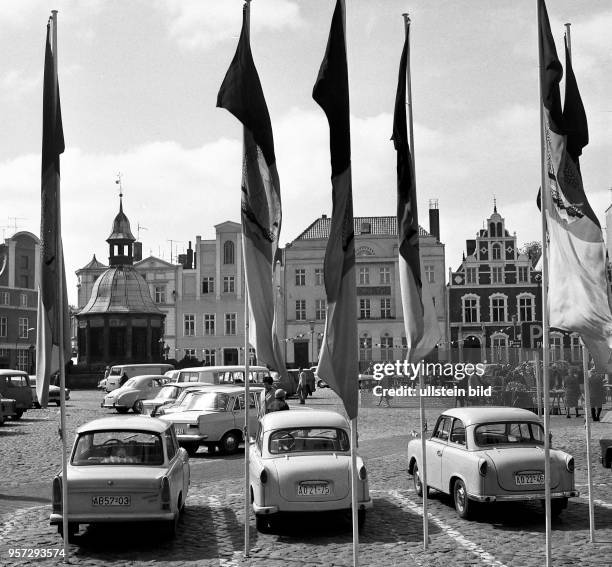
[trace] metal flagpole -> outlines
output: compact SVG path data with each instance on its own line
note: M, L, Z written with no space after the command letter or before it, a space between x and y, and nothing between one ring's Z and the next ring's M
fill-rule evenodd
M359 541L358 521L357 474L356 450L357 442L357 418L350 419L351 447L351 499L352 521L353 547L353 563L354 567L358 567L359 563L358 555Z
M244 525L244 557L250 557L250 468L249 464L250 458L250 437L249 426L250 392L250 371L249 364L250 360L249 339L249 302L248 287L246 284L246 271L245 274L245 284L244 288L245 302L245 308L244 313L245 321L244 325L245 333L244 349L245 357L245 418L243 434L244 440L244 451L245 501L244 512L245 516ZM250 0L245 0L244 8L245 12L245 28L249 45L250 45ZM246 149L243 138L243 156L246 156ZM243 234L243 257L245 252L244 239L244 231ZM244 264L246 267L246 259L244 259Z
M69 556L68 498L67 461L66 459L67 447L65 380L64 323L64 294L63 251L61 235L61 213L60 182L58 178L56 191L57 221L56 240L56 248L59 252L57 262L58 318L59 354L60 394L60 429L62 449L62 524L64 551L64 562L68 562ZM53 96L57 98L58 86L58 63L57 40L57 10L52 10L52 26L53 78ZM57 124L57 116L54 117L54 128ZM55 103L53 110L54 114L58 111ZM44 348L44 345L38 345L38 348Z
M419 400L422 456L421 461L422 467L422 471L417 471L421 478L423 497L423 543L424 549L428 549L429 540L428 527L428 501L427 478L427 466L426 443L425 437L426 431L426 424L424 404L422 394L424 390L423 372L419 372ZM405 32L408 39L406 85L407 83L407 96L409 135L409 144L413 173L413 194L416 198L416 183L414 139L413 128L413 113L411 87L410 44L409 32L411 20L408 13L401 14L404 18ZM415 199L413 206L413 213L416 219L418 219L418 206ZM418 227L418 220L416 220L416 223Z
M547 236L546 213L550 196L547 187L546 148L541 75L543 53L538 45L540 74L539 79L541 166L541 214L542 236L542 261L543 265L542 292L543 350L543 379L544 433L544 472L545 478L546 558L545 567L551 567L551 490L550 467L550 395L549 372L549 352L550 348L549 341L548 286L549 277L548 272L548 253ZM538 8L538 24L539 36L541 35L542 25L540 18L540 11Z
M541 374L539 364L540 357L538 351L536 351L534 359L535 363L535 372L536 388L537 404L536 402L537 408L538 416L542 415L542 397L541 378Z

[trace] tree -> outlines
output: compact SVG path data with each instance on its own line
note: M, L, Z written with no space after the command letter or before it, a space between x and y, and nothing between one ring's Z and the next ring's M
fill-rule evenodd
M523 254L527 254L531 261L532 267L535 267L542 253L542 246L541 242L537 241L532 241L524 244L523 246L519 251Z

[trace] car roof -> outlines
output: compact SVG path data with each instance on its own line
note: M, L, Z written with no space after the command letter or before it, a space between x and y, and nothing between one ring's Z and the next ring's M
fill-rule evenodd
M113 368L119 368L119 367L123 368L127 367L131 368L135 368L152 367L152 366L159 367L166 367L170 370L174 368L171 364L163 363L144 363L140 364L117 364L110 367Z
M199 391L221 393L226 393L228 394L244 392L246 387L239 385L230 385L208 384L203 384L199 385L199 387L197 383L186 383L188 384L196 386L196 390ZM258 386L250 386L249 388L250 392L261 393L265 388Z
M12 376L17 375L24 376L28 376L27 372L18 370L4 369L0 369L0 376Z
M130 380L143 381L154 378L162 379L167 378L166 376L157 374L153 374L151 375L141 375L135 376L129 379Z
M453 408L444 411L442 415L447 415L459 418L467 426L486 422L507 421L515 420L526 421L540 421L540 418L534 413L526 409L510 407L501 407L492 406L488 407L475 407Z
M149 431L157 433L162 433L169 427L168 423L153 417L141 415L135 416L114 416L101 418L88 422L77 429L78 434L92 431L109 430Z
M293 409L287 411L277 411L266 414L262 419L262 427L267 431L284 428L293 427L329 427L348 428L348 423L345 417L337 412L325 410L319 410L301 411Z
M245 371L245 365L229 365L227 366L210 366L192 367L188 367L180 369L180 371ZM268 371L267 367L254 365L249 365L249 371Z

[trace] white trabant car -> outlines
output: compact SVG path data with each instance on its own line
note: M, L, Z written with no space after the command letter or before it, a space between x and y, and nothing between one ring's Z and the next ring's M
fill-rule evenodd
M179 401L186 392L213 386L209 384L188 382L186 383L167 383L156 393L154 397L137 402L140 412L152 416L156 416L159 409L163 407L167 409L171 406L178 405Z
M237 452L243 439L243 432L245 417L245 388L241 386L221 386L210 385L186 392L180 404L167 409L162 406L155 415L160 419L174 424L179 443L193 456L202 445L211 450L218 448L223 454L232 454ZM249 430L256 431L261 392L264 388L250 387Z
M187 497L190 480L189 460L186 451L180 448L171 424L146 416L121 417L115 416L92 421L79 428L67 468L68 492L68 538L78 533L80 524L90 524L114 522L142 522L147 521L162 522L169 538L175 535L180 515ZM52 482L52 511L49 523L58 526L58 532L63 536L62 515L62 475L60 472Z
M342 511L349 519L351 510L350 433L349 424L343 416L335 412L319 410L301 411L293 408L292 410L267 413L260 421L255 442L250 445L250 485L252 504L258 530L264 532L272 530L279 514L286 512L303 512ZM357 456L358 485L358 520L360 527L364 524L367 509L372 507L366 468L361 457Z
M119 413L126 413L131 409L136 413L142 413L142 407L141 400L154 397L161 389L164 384L164 376L160 375L140 375L127 380L124 385L107 394L104 398L101 404L101 408L110 408L114 409Z
M458 515L467 519L472 513L475 502L544 500L544 432L540 418L532 412L521 408L495 407L450 408L440 415L430 438L426 439L427 486L451 495ZM561 450L550 450L551 474L552 515L558 515L567 506L568 498L579 496L574 480L574 458ZM423 486L421 481L422 459L421 439L412 439L408 445L409 472L413 477L414 489L422 497Z

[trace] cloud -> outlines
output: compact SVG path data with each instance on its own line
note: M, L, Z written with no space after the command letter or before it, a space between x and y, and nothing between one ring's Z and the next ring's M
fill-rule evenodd
M4 98L14 101L18 101L24 96L36 90L40 90L42 83L42 70L37 73L28 75L21 69L17 70L9 70L0 77L0 92Z
M218 43L237 38L240 32L242 14L240 8L240 3L227 1L214 3L204 2L200 0L159 0L159 5L169 16L169 36L178 42L181 47L188 49L209 48ZM290 0L268 0L257 4L257 9L252 11L251 24L251 33L256 34L263 31L270 30L275 31L287 28L296 29L303 24L298 4Z

